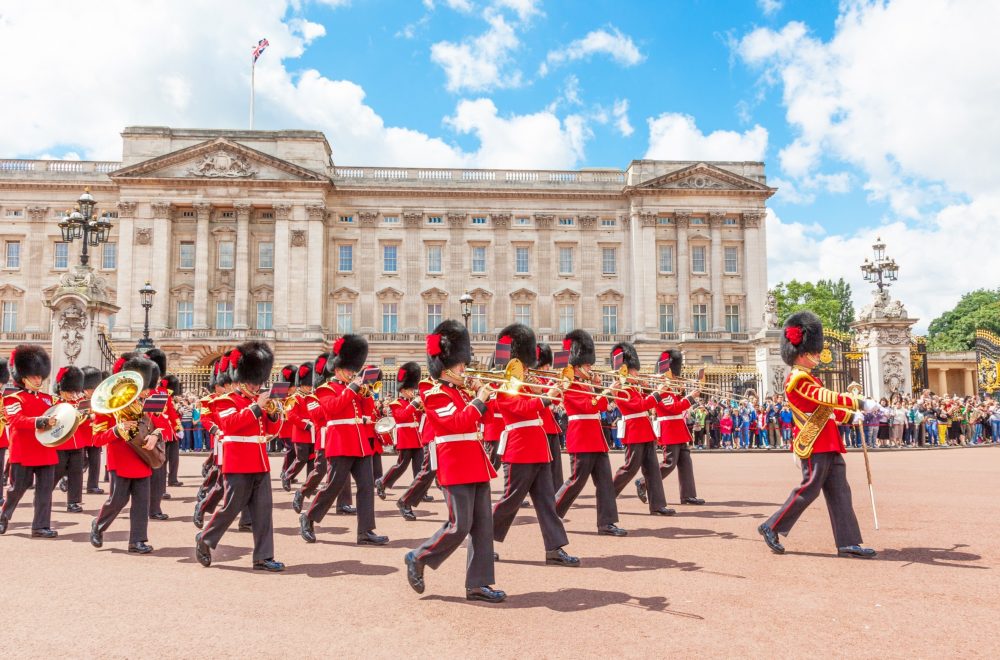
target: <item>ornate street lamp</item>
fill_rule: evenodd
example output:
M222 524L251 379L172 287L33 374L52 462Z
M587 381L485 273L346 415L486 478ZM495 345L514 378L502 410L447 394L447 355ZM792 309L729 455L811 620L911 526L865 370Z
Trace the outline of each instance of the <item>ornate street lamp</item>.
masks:
M468 330L469 323L469 319L472 313L473 299L467 289L459 299L461 310L461 314L464 320L466 329Z
M81 266L88 266L89 261L88 246L95 247L108 241L112 226L109 215L105 213L97 217L96 201L87 186L77 202L77 208L71 212L67 211L67 215L60 221L59 226L63 241L69 243L75 240L82 240L82 248L80 258Z
M154 297L156 293L149 281L146 281L143 287L139 289L140 298L140 302L145 311L145 318L143 336L138 342L136 348L140 351L144 352L155 346L149 335L149 312L152 306Z
M865 281L876 285L879 293L890 286L890 283L896 281L898 276L898 265L894 259L887 257L885 244L879 236L872 246L874 253L874 261L866 258L861 268Z

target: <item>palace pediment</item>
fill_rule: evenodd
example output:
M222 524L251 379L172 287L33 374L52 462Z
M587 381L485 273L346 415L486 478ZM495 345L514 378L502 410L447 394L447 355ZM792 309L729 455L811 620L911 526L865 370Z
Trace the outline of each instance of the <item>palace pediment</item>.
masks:
M775 190L759 182L706 163L698 163L646 181L630 188L631 191L644 192L663 190L721 192L739 191L771 194Z
M146 180L181 179L208 182L223 182L227 184L247 182L280 181L310 183L330 183L328 178L316 172L225 138L220 137L141 162L109 173L110 178L121 183Z

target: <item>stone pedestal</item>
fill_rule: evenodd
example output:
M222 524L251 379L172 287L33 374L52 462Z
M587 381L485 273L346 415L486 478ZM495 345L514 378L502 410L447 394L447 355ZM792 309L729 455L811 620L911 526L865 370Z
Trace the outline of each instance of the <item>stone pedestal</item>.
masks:
M890 397L894 392L909 393L913 388L911 365L911 328L918 319L910 319L899 300L892 301L886 291L876 292L874 302L863 309L857 322L852 324L858 348L863 351L865 357L863 379L865 395L873 398Z
M782 361L780 354L780 341L782 330L775 328L763 329L755 335L753 342L755 346L755 359L757 371L760 375L763 391L758 392L760 401L770 395L784 392L784 382L790 368Z
M105 280L88 267L76 266L73 270L62 276L59 286L45 304L51 311L52 343L50 349L53 377L61 367L73 365L78 367L91 366L101 368L102 359L98 338L102 330L106 335L110 316L120 309L108 299Z

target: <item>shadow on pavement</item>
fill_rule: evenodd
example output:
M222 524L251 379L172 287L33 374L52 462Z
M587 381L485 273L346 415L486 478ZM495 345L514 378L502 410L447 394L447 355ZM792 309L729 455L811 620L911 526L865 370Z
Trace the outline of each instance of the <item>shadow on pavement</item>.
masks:
M906 566L912 564L921 564L933 566L988 570L989 566L955 562L971 562L981 560L981 555L969 552L958 551L958 548L970 547L965 544L956 544L951 548L912 547L899 549L884 549L878 550L878 555L872 561L882 561L901 562ZM786 551L786 555L792 555L843 559L835 553L821 553Z
M579 588L571 588L550 592L533 592L509 595L504 604L494 605L467 601L462 597L432 595L421 599L465 604L502 609L520 609L543 608L558 612L570 613L590 610L617 605L621 605L688 618L703 620L701 615L673 610L669 610L669 601L663 596L638 597L622 592L605 591Z
M346 560L317 564L299 564L287 567L284 573L295 575L305 575L311 578L321 578L356 575L373 576L383 576L398 572L402 569L390 566L366 564L355 560Z

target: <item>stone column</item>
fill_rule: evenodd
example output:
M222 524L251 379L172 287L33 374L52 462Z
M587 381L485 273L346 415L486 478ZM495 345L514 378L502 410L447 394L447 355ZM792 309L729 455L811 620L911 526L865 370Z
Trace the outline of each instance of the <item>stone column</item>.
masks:
M725 213L721 211L712 211L708 214L711 236L711 258L710 262L711 274L712 304L712 331L723 331L725 327L724 322L724 290L723 283L724 261L722 239L722 229ZM747 264L743 264L746 271Z
M139 286L134 278L135 268L134 245L135 241L134 228L134 216L137 204L133 202L118 202L117 206L119 215L118 226L119 267L116 274L117 305L119 309L116 315L115 331L113 334L116 339L130 340L132 336L131 328L135 311L135 300Z
M657 286L658 270L656 234L657 214L650 212L639 214L639 225L632 230L637 236L637 248L633 258L637 285L629 304L635 309L633 316L635 323L631 329L636 341L648 340L658 338L658 319Z
M326 255L325 224L326 210L324 204L306 204L306 211L308 215L307 244L308 263L306 306L306 327L308 332L316 334L317 338L321 338L325 308L328 303L324 274L326 270ZM329 282L329 290L335 290L335 282ZM374 268L361 268L370 272L374 275ZM374 234L374 228L369 226L369 233ZM360 318L356 318L355 323L359 324ZM363 225L366 219L360 218Z
M208 329L209 255L211 247L209 235L209 226L212 204L205 202L195 202L194 207L197 214L195 259L194 296L194 329Z
M461 307L458 301L466 288L474 288L465 286L468 281L466 277L471 268L469 260L470 249L466 242L468 215L463 212L448 212L445 217L449 227L447 244L445 248L445 253L442 257L446 271L445 280L447 290L449 294L448 302L455 307L443 309L444 318L461 318Z
M512 262L514 257L510 245L509 230L511 215L506 213L491 214L491 220L494 230L495 247L494 252L494 263L495 277L494 282L496 293L493 298L493 309L490 317L494 326L502 327L509 323L513 322L513 314L511 296L515 288L512 276L513 266Z
M277 203L272 206L274 213L274 235L275 265L273 277L273 324L275 331L279 333L288 331L289 319L289 299L290 295L288 270L292 267L291 248L292 237L289 232L289 216L291 208L288 204ZM323 271L319 264L315 264L313 269L317 269L321 277ZM304 236L301 240L307 240Z
M43 276L52 266L52 257L46 260L45 255L48 242L45 229L45 221L48 211L48 206L30 206L27 211L30 224L25 239L25 251L22 255L22 269L26 273L23 306L24 329L28 332L42 332L44 327L43 316L44 312L42 288L43 288ZM71 255L69 264L71 269L73 256Z
M688 251L688 229L690 221L690 211L675 211L675 223L677 235L677 252L676 256L677 284L678 291L677 298L677 309L678 313L677 326L678 332L691 332L692 322L690 308L691 293L690 288L690 263Z
M424 332L426 323L424 318L423 309L419 295L421 284L424 278L424 245L421 239L424 219L423 211L403 211L404 239L397 249L397 271L399 275L399 287L404 293L404 299L399 301L398 318L398 331L419 333ZM381 315L381 307L376 310L376 328L381 331L382 326ZM405 304L410 300L412 304Z
M963 396L972 396L976 394L975 386L973 376L973 369L966 367L963 371Z
M250 249L249 220L253 205L245 202L235 202L234 207L237 217L237 230L235 252L234 319L234 329L244 330L249 328L248 310L249 298L249 282Z
M46 304L51 310L51 339L50 354L53 378L61 367L72 365L80 367L88 366L101 367L102 360L98 339L101 330L107 328L109 317L118 311L118 307L108 301L106 281L88 266L76 265L60 278L60 284Z
M938 383L936 395L945 396L948 392L948 381L947 376L949 369L945 367L940 367L938 373Z
M754 338L753 342L755 346L755 361L758 373L760 374L763 391L757 393L761 399L769 395L782 392L784 385L784 380L790 368L782 360L780 354L780 341L782 330L775 328L761 330Z
M858 347L864 352L870 377L864 382L865 394L874 398L889 397L895 391L904 393L912 391L910 328L918 320L908 318L905 310L898 301L890 303L887 292L876 293L875 302L862 310L858 321L852 324Z
M601 277L602 264L596 243L595 230L597 222L596 216L586 215L577 215L576 222L580 239L574 266L574 279L580 282L582 303L580 311L582 316L578 321L578 326L582 328L593 328L595 333L602 333L603 329L601 304L597 299L598 287L602 284ZM584 277L585 264L590 271L592 277Z
M550 214L535 214L534 219L536 230L536 253L538 296L538 314L537 327L541 333L558 334L558 314L553 296L553 287L558 281L558 259L553 259L552 238L552 230L555 220L555 216Z
M167 328L169 323L171 276L174 270L171 260L172 225L172 205L168 202L151 202L153 224L152 249L152 257L149 261L149 271L146 276L158 294L151 311L150 329L159 330Z
M765 217L765 212L760 210L742 212L744 235L744 283L746 295L746 309L748 330L752 332L759 328L762 320L763 305L766 295L766 261L762 262L761 258L765 251L760 230Z

